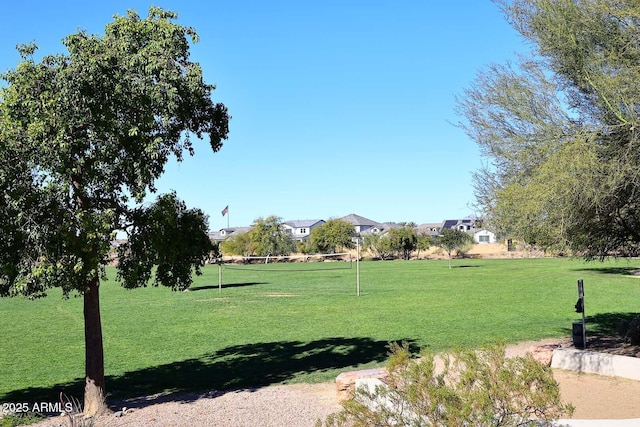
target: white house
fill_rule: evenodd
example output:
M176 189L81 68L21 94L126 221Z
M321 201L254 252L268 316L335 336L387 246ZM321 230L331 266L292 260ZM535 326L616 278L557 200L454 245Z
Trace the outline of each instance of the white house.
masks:
M355 214L350 214L338 219L352 224L356 233L360 234L366 231L371 229L370 233L378 234L384 229L383 225L377 222L363 217Z
M483 229L474 233L473 236L474 242L479 243L496 243L496 237L494 233L490 231Z
M209 238L215 241L221 242L235 235L249 232L251 229L251 227L233 227L229 228L225 228L221 229L217 232L209 233Z
M314 220L297 220L287 221L282 224L282 228L286 231L290 233L295 240L300 241L306 240L310 235L312 229L317 226L325 223L325 221L316 219Z

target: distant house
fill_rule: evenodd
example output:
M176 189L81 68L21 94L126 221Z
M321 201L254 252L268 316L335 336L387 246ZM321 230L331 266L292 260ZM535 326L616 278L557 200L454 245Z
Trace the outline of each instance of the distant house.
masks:
M484 243L488 244L491 243L496 243L496 235L492 232L484 229L476 232L475 232L473 236L474 242L483 244Z
M316 219L314 220L297 220L287 221L282 224L282 228L286 231L291 234L294 239L298 241L303 241L309 238L312 229L319 225L325 224L325 221Z
M476 221L475 217L469 217L464 219L458 220L444 220L441 226L441 230L448 229L453 229L473 233L475 230Z
M228 228L224 228L219 230L220 231L214 232L209 234L209 239L219 242L223 241L235 235L246 233L250 231L252 227L232 227Z
M439 235L443 223L424 223L414 228L414 230L418 235L435 236Z
M404 227L399 224L392 222L386 222L384 223L379 223L361 232L360 231L360 235L365 236L369 234L373 234L384 235L393 229L400 229Z
M338 219L349 223L353 225L354 229L357 234L362 234L368 231L368 234L375 233L379 233L384 227L383 225L377 222L363 217L355 214L350 214Z

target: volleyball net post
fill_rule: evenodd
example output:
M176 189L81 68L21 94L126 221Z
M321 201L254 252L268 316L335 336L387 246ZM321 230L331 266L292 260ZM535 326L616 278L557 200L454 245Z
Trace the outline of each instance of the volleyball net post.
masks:
M358 236L352 238L352 242L356 243L356 296L360 297L360 263L359 265L360 257L360 250L361 238L362 237Z

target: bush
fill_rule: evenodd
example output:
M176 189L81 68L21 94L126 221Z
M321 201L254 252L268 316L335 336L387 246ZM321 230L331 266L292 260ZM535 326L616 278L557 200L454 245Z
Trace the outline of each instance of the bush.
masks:
M358 388L353 399L344 403L341 411L327 417L324 426L351 426L357 427L380 426L541 426L550 425L553 420L573 413L573 406L561 403L558 384L553 378L551 369L536 361L529 353L526 357L505 358L504 346L495 345L479 351L463 350L444 355L437 358L430 352L423 352L419 359L411 359L407 345L391 344L391 358L388 363L389 377L386 387L377 387L374 391ZM441 358L443 366L439 369L437 360ZM319 420L316 426L323 426Z

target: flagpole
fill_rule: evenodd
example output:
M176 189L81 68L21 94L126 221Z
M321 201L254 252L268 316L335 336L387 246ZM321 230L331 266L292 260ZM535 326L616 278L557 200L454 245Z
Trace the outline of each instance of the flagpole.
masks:
M229 209L229 205L228 205L221 211L222 217L227 216L227 229L230 228Z

